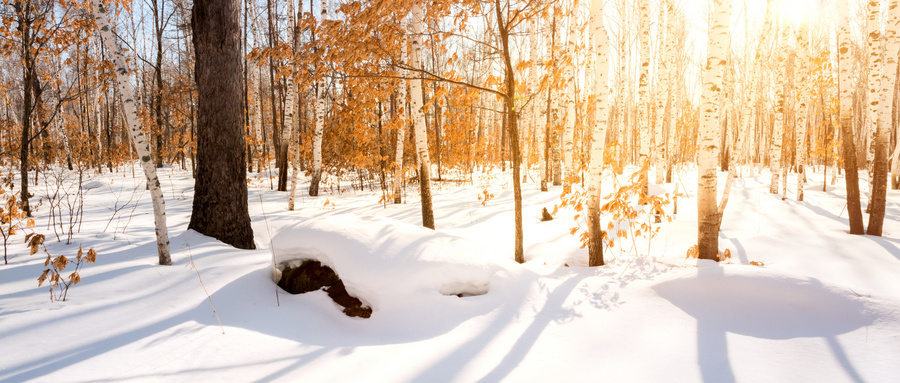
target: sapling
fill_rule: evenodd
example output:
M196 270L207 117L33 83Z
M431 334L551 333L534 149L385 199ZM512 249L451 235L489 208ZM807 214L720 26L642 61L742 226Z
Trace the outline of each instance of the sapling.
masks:
M81 282L80 269L86 264L96 262L96 258L97 252L91 248L85 255L80 245L77 253L74 270L67 278L63 278L61 274L66 268L71 261L66 256L62 255L53 258L44 245L44 235L33 233L26 236L26 242L30 248L32 255L38 252L38 246L43 247L47 257L44 264L46 268L38 279L39 287L43 285L44 281L49 283L50 301L66 301L68 289L72 286Z
M640 237L648 239L648 246L647 253L649 254L651 241L658 234L660 227L653 224L657 218L664 222L671 222L672 217L663 209L673 201L668 193L662 196L654 195L649 196L644 194L642 178L645 173L641 171L634 172L628 184L620 185L615 177L612 178L615 191L603 198L608 201L601 206L601 213L612 215L607 227L607 229L602 235L607 247L611 248L615 247L617 241L632 239L632 250L637 248L636 238ZM577 225L570 230L570 234L574 236L580 233L579 238L583 248L587 246L589 241L589 233L581 224L582 213L586 210L587 190L575 183L571 183L564 189L561 199L562 203L558 207L571 207L576 213L573 217Z
M0 234L3 238L4 250L4 264L8 264L8 244L11 237L16 234L17 229L22 229L22 220L26 218L26 212L19 208L19 202L16 194L10 193L6 201L5 207L0 205ZM31 228L35 226L35 222L33 218L27 218L24 228ZM5 190L0 187L0 196L6 196Z

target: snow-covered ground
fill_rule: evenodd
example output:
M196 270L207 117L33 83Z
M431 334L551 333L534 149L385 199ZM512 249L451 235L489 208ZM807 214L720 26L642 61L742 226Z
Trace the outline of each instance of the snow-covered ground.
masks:
M849 235L842 182L823 191L822 173L810 175L804 203L794 201L794 175L787 200L768 193L767 176L736 179L720 235L720 247L732 251L731 263L686 261L686 250L696 242L696 177L693 171L680 172L678 213L652 241L625 242L607 252L607 267L586 268L587 252L570 232L575 212L563 209L551 222L540 222L540 209L559 203L560 188L541 194L534 183L524 184L525 265L513 263L513 220L511 184L498 174L483 182L434 184L437 232L420 228L420 207L415 189L408 189L409 203L381 205L379 191L339 191L324 185L325 195L310 199L301 183L297 211L287 212L287 194L268 190L269 180L252 174L249 203L258 250L237 250L186 229L191 209L192 182L189 173L167 168L160 175L166 196L174 266L157 266L149 195L130 171L88 177L82 226L68 246L48 228L50 204L46 201L37 209L37 231L46 234L50 254L74 256L79 245L97 250L97 263L82 268L82 283L70 288L67 302L50 302L47 288L36 285L47 254L28 255L21 232L11 238L9 265L0 266L0 381L92 382L129 381L496 382L610 381L615 382L820 382L824 381L895 382L900 378L900 208L898 192L890 191L883 238ZM273 281L273 250L276 262L313 257L336 269L350 292L375 309L370 319L347 318L323 291L294 296L278 290ZM35 190L35 201L52 190L44 180ZM495 196L483 206L477 197L486 189ZM674 184L653 189L673 191Z

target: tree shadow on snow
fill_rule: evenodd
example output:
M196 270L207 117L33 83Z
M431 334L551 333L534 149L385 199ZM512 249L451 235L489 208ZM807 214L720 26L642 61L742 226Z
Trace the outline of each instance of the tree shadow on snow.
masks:
M735 382L728 354L727 334L732 333L761 339L780 340L804 337L819 337L825 339L840 364L851 379L858 382L863 381L838 342L835 336L872 324L873 318L866 314L862 302L845 294L840 294L825 287L816 279L802 280L772 277L766 278L735 275L725 276L722 266L705 262L698 269L697 278L679 279L663 283L654 287L657 293L683 311L697 320L698 361L704 382Z

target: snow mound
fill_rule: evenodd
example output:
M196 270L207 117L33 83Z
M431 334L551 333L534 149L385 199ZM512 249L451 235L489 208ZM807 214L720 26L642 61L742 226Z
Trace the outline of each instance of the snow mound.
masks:
M314 259L332 268L343 281L349 293L358 298L374 310L400 310L412 303L431 300L442 295L463 297L487 294L497 273L515 265L511 260L484 252L478 244L466 239L384 218L337 216L306 221L281 228L272 240L277 267L294 266L307 259ZM275 269L275 278L279 279L279 272Z

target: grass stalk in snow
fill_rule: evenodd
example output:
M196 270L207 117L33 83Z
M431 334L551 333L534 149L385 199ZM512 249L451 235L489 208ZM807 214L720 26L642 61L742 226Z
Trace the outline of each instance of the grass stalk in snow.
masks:
M195 264L190 250L190 246L188 246L186 251L190 261L190 265L191 269L195 271L198 276L198 279L211 305L213 312L222 331L222 334L225 334L225 331L214 305L208 292L203 282L198 269ZM181 249L184 251L184 248Z

